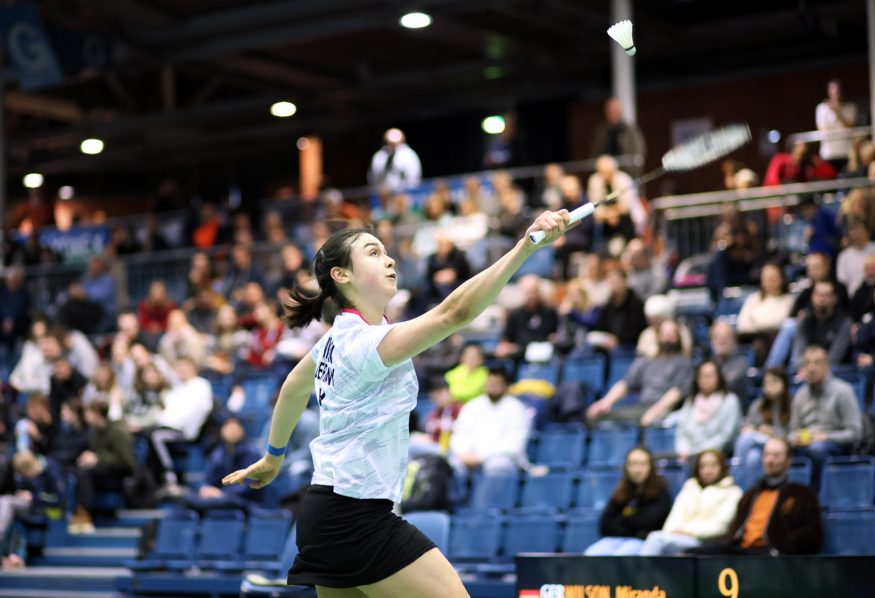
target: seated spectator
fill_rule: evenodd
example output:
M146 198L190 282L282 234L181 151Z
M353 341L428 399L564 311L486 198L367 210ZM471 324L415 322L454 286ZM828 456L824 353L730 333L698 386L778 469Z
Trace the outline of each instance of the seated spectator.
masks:
M561 186L561 178L567 174L562 166L556 163L545 164L542 174L542 179L539 186L539 193L533 195L533 198L539 197L540 201L530 201L531 206L536 208L543 207L547 209L555 211L561 209L563 205Z
M9 350L14 349L19 341L24 339L29 329L30 325L31 295L24 283L24 270L19 266L13 266L6 269L5 276L5 284L0 285L0 344L4 344Z
M647 357L655 358L659 351L658 336L657 332L662 322L666 320L675 320L675 303L665 295L653 295L645 301L644 311L648 324L639 337L636 347L636 354ZM685 324L677 323L680 332L682 353L686 356L692 355L693 341L692 334Z
M862 274L862 279L859 286L850 301L849 314L853 322L857 324L862 322L865 315L870 313L875 312L875 254L868 254L863 261Z
M13 459L13 469L15 473L15 485L16 489L14 494L0 496L0 546L4 564L8 562L5 541L15 516L43 516L57 520L63 516L64 485L63 473L59 464L55 461L29 451L24 450L16 453ZM15 562L16 566L22 566L21 562Z
M739 352L736 334L731 325L723 321L718 320L712 325L709 336L710 340L710 358L719 367L722 377L726 380L727 389L746 404L748 395L748 380L747 373L749 364L747 356Z
M185 302L184 309L187 319L197 332L203 334L210 334L214 332L215 324L218 308L224 303L224 299L211 289L205 289L198 292L195 297Z
M575 255L592 252L595 233L595 221L591 218L585 218L575 227L567 231L565 235L556 240L552 245L558 270L558 278L563 281L574 277L575 273L572 266ZM562 195L562 207L571 210L585 203L587 199L583 193L579 177L572 175L565 175L560 182L560 188Z
M613 385L605 396L591 405L587 410L587 419L592 422L604 418L633 422L637 422L646 427L664 417L684 396L691 383L693 368L691 359L682 354L678 326L673 320L665 320L659 328L659 353L655 358L639 357L634 361L624 378ZM614 408L614 405L626 397L630 391L640 393L637 404L627 407Z
M639 554L643 556L656 556L673 555L725 536L743 493L729 473L725 457L720 450L705 450L695 456L692 475L683 485L661 530L651 532L647 537Z
M48 320L41 316L35 318L31 324L29 334L21 349L21 355L9 376L9 384L19 392L27 394L38 392L47 395L49 388L49 380L51 375L50 366L46 361L41 350L41 339L49 334Z
M236 311L230 304L226 304L219 308L217 315L215 335L209 349L205 364L206 368L217 373L228 374L233 371L236 358L241 355L249 340L249 333L240 326Z
M125 397L121 386L116 383L116 376L111 364L103 363L98 366L97 370L82 392L82 403L86 406L97 401L105 403L109 406L109 416L111 421L117 421L122 418Z
M629 287L627 281L625 273L619 269L615 269L607 274L607 279L611 292L608 302L600 309L598 318L594 330L605 334L599 336L599 342L595 343L591 335L588 341L592 344L596 344L601 348L611 351L619 347L634 347L646 325L643 303Z
M198 251L193 254L191 258L189 271L186 280L186 299L189 300L197 296L201 291L208 290L215 290L218 285L214 279L212 262L210 256L206 252Z
M790 314L793 318L804 314L811 308L811 300L814 284L821 281L834 281L839 304L842 310L846 310L849 304L847 288L842 283L835 280L831 273L831 260L828 254L817 252L811 252L805 257L806 271L806 277L798 283L796 289L799 293L797 296Z
M580 271L578 278L582 283L594 306L600 307L606 304L610 297L611 291L611 287L607 280L608 264L608 260L604 259L596 253L591 253L586 256Z
M838 307L838 301L834 283L830 281L822 281L815 284L812 296L812 308L800 321L796 332L791 363L795 365L809 346L816 345L823 347L827 350L830 365L837 365L845 362L848 358L851 341L851 321L847 314Z
M646 302L651 296L663 293L669 280L664 268L659 263L653 263L649 251L644 242L634 237L628 242L622 257L623 266L627 274L627 279L629 286L641 300Z
M182 357L176 363L176 370L180 383L165 394L163 407L156 416L157 428L150 433L150 440L158 460L162 475L155 478L164 478L166 494L174 495L181 493L172 459L167 447L169 443L183 441L195 441L213 409L212 392L209 382L197 375L196 364L190 358Z
M833 259L838 252L841 242L841 232L838 227L833 213L819 205L815 197L811 195L804 195L798 205L799 215L807 224L805 232L808 250L812 252L817 252L827 254Z
M867 228L870 232L875 231L875 197L869 188L855 188L848 191L842 200L839 209L838 220L841 230L846 233L850 223L856 221L860 221L866 224ZM875 172L875 166L869 165L868 171Z
M647 213L640 199L637 188L628 174L620 170L616 159L609 155L602 155L597 158L595 171L587 180L587 196L590 201L608 207L611 202L605 202L605 198L610 194L617 191L621 191L621 195L614 200L621 209L620 212L626 215L633 226L631 236L625 237L627 241L637 234L642 234L647 223ZM609 235L605 235L605 239L610 239Z
M745 341L753 344L755 355L754 365L761 365L764 361L769 349L783 322L789 317L794 301L793 296L789 294L783 270L779 265L770 263L763 266L760 275L760 290L749 295L745 300L737 319L736 327L740 337Z
M86 299L103 307L103 321L97 330L103 330L114 321L117 310L117 289L115 281L108 271L108 265L106 259L101 256L93 256L89 261L86 273L80 284L84 290Z
M783 368L769 368L764 373L762 395L751 404L748 410L740 433L735 444L734 454L741 462L744 474L743 483L753 482L758 476L761 468L763 448L768 438L775 436L784 438L788 435L791 411L791 400L786 373Z
M58 420L52 416L49 399L46 395L34 393L29 395L25 409L25 417L19 419L15 426L15 438L16 452L28 451L37 454L48 454L58 427Z
M247 330L251 330L256 324L254 314L257 307L267 302L267 298L261 285L255 282L250 282L245 285L240 296L240 300L231 303L236 307L239 322L241 326Z
M462 404L456 401L452 395L447 380L439 376L433 376L427 383L427 391L433 407L427 416L424 428L425 432L415 432L411 433L410 450L410 457L426 454L445 454L449 451L452 432L454 424L462 408Z
M66 357L61 357L53 362L53 373L50 380L50 386L49 399L53 417L57 422L60 418L60 409L62 404L70 400L81 399L82 392L88 381L86 377L74 369Z
M252 488L248 484L222 485L222 478L230 472L247 467L261 458L263 451L256 447L246 436L245 430L240 420L232 415L223 422L220 432L221 442L213 449L208 458L204 480L195 497L188 497L183 501L186 506L200 510L230 508L246 510L259 504L263 494Z
M558 322L558 316L555 309L546 303L542 295L540 278L534 275L526 275L519 280L518 287L524 302L522 306L511 311L508 315L504 331L495 351L496 357L503 358L522 359L525 354L527 346L532 342L544 342L551 341L556 331Z
M66 328L83 332L87 334L97 333L100 323L106 315L104 307L100 304L88 298L86 291L81 284L75 282L69 285L65 302L58 308L58 322Z
M233 247L231 253L231 262L229 270L222 283L220 293L234 302L242 300L243 288L247 283L254 282L264 289L264 277L259 267L253 261L250 249L245 245L237 243Z
M132 310L127 309L121 311L117 314L116 321L117 332L114 337L114 341L121 338L125 340L129 346L136 343L140 343L145 345L151 350L157 350L158 338L151 339L147 339L140 326L140 319L136 312Z
M744 493L728 531L721 542L711 543L686 551L691 554L714 555L723 554L752 555L817 554L823 541L823 530L819 505L815 493L806 486L789 481L787 474L792 461L790 446L786 440L772 437L764 445L762 465L764 476L756 485Z
M87 449L91 432L87 424L82 401L78 400L71 400L61 405L60 424L52 439L48 455L66 469L75 466L76 461L80 454Z
M797 454L809 457L813 463L813 487L819 487L820 472L827 457L849 454L862 435L862 420L858 402L853 389L847 382L832 376L826 350L822 346L812 345L806 348L802 360L802 376L805 381L793 397L788 437Z
M157 344L157 339L168 329L168 315L178 307L168 295L166 284L161 280L156 280L150 284L148 295L140 303L138 307L138 319L141 331Z
M644 544L644 540L651 532L661 529L671 509L672 501L667 482L657 473L652 454L646 449L637 447L630 450L626 457L623 474L600 518L599 530L603 538L587 548L584 554L588 556L626 556L639 554Z
M559 317L555 345L558 352L565 354L587 351L586 335L597 323L599 310L592 302L581 279L573 278L566 284L566 295L556 311Z
M255 307L254 316L256 324L250 333L247 345L243 350L242 357L251 368L258 370L268 369L277 365L277 346L283 338L286 332L286 327L271 304L263 303Z
M173 367L160 355L150 353L142 344L133 344L121 363L113 367L116 371L116 378L127 397L135 387L136 379L139 372L148 365L154 365L160 373L161 377L171 386L177 385L179 381Z
M721 210L721 222L713 232L712 247L714 254L707 273L707 283L712 299L716 304L723 295L724 289L729 286L743 286L751 283L751 270L761 260L763 253L761 233L758 227L743 214L734 203L726 203Z
M123 420L126 429L133 434L155 426L159 415L166 401L166 396L170 389L170 384L163 376L156 364L149 363L137 369L133 387L124 403Z
M789 183L797 183L821 180L827 180L836 178L836 169L830 164L811 152L807 142L795 142L790 153L784 152L778 152L773 155L768 165L763 181L763 186L776 186Z
M281 302L285 301L290 290L300 284L301 276L309 277L309 265L306 260L303 253L299 247L292 243L285 243L281 250L281 260L282 266L279 279L276 286L276 299Z
M454 425L449 446L453 461L460 463L469 470L480 469L486 472L511 471L527 464L526 447L531 425L531 418L526 408L520 400L508 394L509 376L503 368L490 369L484 394L470 401L463 406Z
M167 330L161 337L159 344L159 353L167 362L172 363L183 357L189 358L199 367L206 359L206 344L202 336L188 321L184 311L180 309L174 309L169 313Z
M448 234L442 231L436 231L435 238L437 247L436 252L427 258L425 303L429 306L440 302L461 284L470 278L472 274L471 268L464 252L458 249L450 238Z
M137 466L132 438L120 423L110 421L108 417L109 408L107 404L98 401L90 404L85 411L85 417L92 431L87 450L77 457L75 473L77 484L77 506L67 528L70 533L89 533L94 531L91 513L96 491L121 490L121 480L133 473Z
M725 380L717 364L712 361L704 361L697 367L691 393L682 406L678 419L675 441L675 450L680 460L685 461L689 456L711 449L726 453L730 451L741 423L742 413L740 403L737 396L729 391Z
M486 366L482 347L475 343L467 343L462 351L459 364L444 375L446 380L452 400L461 405L483 394L489 371Z
M857 221L850 224L848 228L848 246L839 253L837 261L836 272L837 279L846 286L849 295L853 296L864 280L864 263L867 256L875 254L875 242L870 241L870 232L865 223Z

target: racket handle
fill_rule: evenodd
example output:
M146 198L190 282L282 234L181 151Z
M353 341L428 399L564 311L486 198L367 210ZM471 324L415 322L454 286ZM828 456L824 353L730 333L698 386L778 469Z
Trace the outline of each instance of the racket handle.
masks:
M569 225L573 224L594 213L595 205L591 203L587 203L570 212L570 216ZM535 231L528 236L531 242L535 244L542 242L546 235L543 231Z

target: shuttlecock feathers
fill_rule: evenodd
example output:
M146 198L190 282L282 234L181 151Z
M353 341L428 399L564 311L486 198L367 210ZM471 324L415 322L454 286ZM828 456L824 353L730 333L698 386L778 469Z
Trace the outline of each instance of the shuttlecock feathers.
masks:
M636 51L635 45L633 39L633 25L631 21L627 20L621 20L607 29L608 35L623 47L626 54L630 56L635 55Z

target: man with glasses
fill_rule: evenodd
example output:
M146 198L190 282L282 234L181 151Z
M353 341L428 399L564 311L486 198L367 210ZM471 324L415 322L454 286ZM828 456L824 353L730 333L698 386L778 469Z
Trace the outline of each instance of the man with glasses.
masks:
M809 457L814 464L812 486L818 487L823 464L829 456L847 455L862 436L862 422L860 410L853 388L846 382L832 376L826 350L821 346L810 344L803 354L801 374L805 381L792 399L789 440L797 454Z

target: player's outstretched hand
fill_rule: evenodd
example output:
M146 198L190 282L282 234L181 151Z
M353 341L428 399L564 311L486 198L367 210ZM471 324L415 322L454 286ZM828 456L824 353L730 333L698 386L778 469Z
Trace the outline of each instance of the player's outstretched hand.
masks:
M568 210L563 209L556 211L545 211L538 216L527 230L524 237L529 240L529 235L537 231L544 231L545 237L541 242L537 244L539 248L550 244L564 234L569 227L570 216Z
M256 462L244 469L238 470L224 477L221 484L226 485L241 484L247 479L252 480L250 487L254 489L259 489L271 483L278 475L283 462L283 457L278 458L266 455Z

